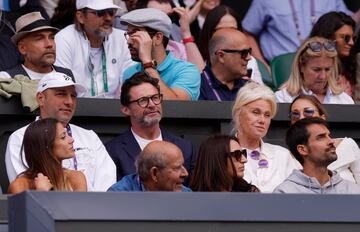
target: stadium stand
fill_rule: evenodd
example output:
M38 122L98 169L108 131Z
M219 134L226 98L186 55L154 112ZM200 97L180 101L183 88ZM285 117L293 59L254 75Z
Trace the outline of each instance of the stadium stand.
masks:
M195 102L171 101L164 101L163 105L164 115L161 123L163 127L172 133L191 141L198 147L201 141L211 134L231 132L232 127L231 120L231 110L232 102L199 101ZM71 122L87 129L93 129L99 136L104 143L115 137L121 132L126 130L129 124L126 117L120 113L120 101L107 99L95 99L79 98L77 110ZM8 184L5 168L4 157L8 137L12 132L34 120L37 112L30 113L27 109L22 108L21 104L19 99L15 98L8 100L0 97L0 120L7 123L0 123L0 183L5 194ZM360 139L360 112L357 105L325 105L330 116L329 120L332 130L333 137L352 137L359 145ZM279 109L277 114L270 125L270 129L264 141L285 146L284 140L285 132L288 128L289 124L288 113L288 104L279 104Z

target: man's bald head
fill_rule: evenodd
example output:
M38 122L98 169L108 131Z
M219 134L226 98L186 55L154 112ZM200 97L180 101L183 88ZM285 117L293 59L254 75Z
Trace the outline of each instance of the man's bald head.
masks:
M181 151L175 144L165 141L155 141L151 142L144 148L143 153L151 154L154 153L161 153L170 154L176 151Z
M211 62L216 57L215 53L219 50L224 49L233 49L233 46L239 45L239 44L244 46L242 47L249 47L249 43L245 34L242 32L236 29L232 28L224 28L216 31L213 35L209 42L209 51Z
M149 143L140 154L137 160L137 169L140 179L143 183L146 190L149 191L174 191L179 192L183 191L183 186L184 178L188 176L188 172L184 167L184 160L183 155L180 149L175 145L169 142L163 141L154 141Z
M150 178L150 170L152 167L156 167L160 170L164 168L168 165L168 160L176 156L182 155L181 150L174 144L169 142L163 141L153 141L148 144L139 155L137 159L136 164L137 172L142 180L146 180L146 179Z

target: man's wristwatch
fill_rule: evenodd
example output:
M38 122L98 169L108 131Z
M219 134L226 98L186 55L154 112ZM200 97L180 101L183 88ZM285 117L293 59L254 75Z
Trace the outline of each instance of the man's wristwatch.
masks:
M157 62L154 60L150 61L152 62L143 63L142 66L144 70L148 68L151 68L156 69L157 65Z

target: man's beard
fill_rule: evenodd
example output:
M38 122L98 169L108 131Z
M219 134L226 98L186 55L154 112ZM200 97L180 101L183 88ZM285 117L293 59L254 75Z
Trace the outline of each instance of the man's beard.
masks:
M146 114L140 119L140 123L145 126L148 127L154 126L155 125L159 123L162 117L161 113L158 110L157 113L158 111L158 116L156 117L147 117L147 114Z
M138 51L133 47L130 45L128 46L131 57L132 60L136 62L141 62L140 58L139 57Z
M41 57L37 60L31 60L33 61L31 63L35 64L37 66L44 67L48 67L52 66L55 62L56 58L55 50L50 50L45 52L44 52ZM49 57L50 53L53 56Z
M108 36L112 33L112 29L111 31L103 31L98 29L98 30L95 31L95 34L99 37L104 38Z
M329 164L330 164L338 159L338 157L336 153L335 151L336 156L335 154L335 157L330 150L335 149L336 149L335 146L331 146L325 151L328 153L332 153L328 155L328 160Z

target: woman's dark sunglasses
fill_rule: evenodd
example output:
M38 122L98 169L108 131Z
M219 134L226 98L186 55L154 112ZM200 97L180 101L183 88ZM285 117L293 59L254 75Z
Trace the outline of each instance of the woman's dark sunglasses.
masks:
M353 42L354 42L357 40L357 36L353 36L345 34L341 34L340 37L341 38L346 42L344 43L348 44L352 38Z
M229 153L230 156L235 158L236 160L240 162L241 161L241 157L244 156L244 158L247 158L247 153L246 149L242 149L244 150L236 150L232 152Z
M305 108L304 109L303 114L305 118L308 118L313 117L314 113L315 113L315 109L314 109L311 107L307 107ZM293 120L299 120L301 117L301 112L297 111L291 111L289 114L290 119Z

